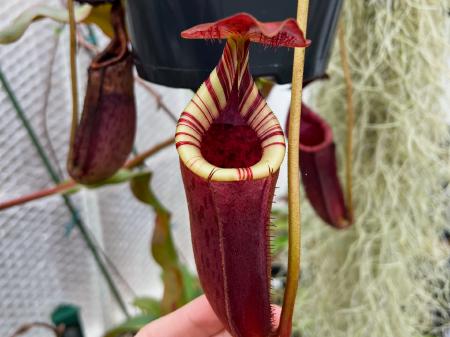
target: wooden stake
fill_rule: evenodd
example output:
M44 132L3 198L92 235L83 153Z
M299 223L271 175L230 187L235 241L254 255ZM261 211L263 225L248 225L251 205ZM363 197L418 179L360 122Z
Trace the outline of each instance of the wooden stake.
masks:
M279 328L279 337L291 337L292 321L300 274L301 244L301 226L300 203L300 169L299 154L300 132L301 109L303 76L305 56L305 48L295 48L294 57L291 99L289 128L288 153L288 194L289 216L289 238L288 261L288 271ZM306 34L309 0L298 0L297 16L297 20L302 31Z
M70 148L72 148L78 123L78 85L77 76L76 53L77 44L76 37L76 26L74 10L74 0L67 0L67 4L69 16L70 48L70 66L71 84L72 106L72 124L70 134Z

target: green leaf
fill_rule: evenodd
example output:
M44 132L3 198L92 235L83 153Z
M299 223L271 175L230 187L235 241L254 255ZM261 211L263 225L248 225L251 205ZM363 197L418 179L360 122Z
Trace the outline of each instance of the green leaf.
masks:
M153 320L157 318L151 315L141 315L130 318L123 323L116 327L108 331L103 337L118 337L123 335L127 333L131 333L133 334L137 332L147 324Z
M17 41L25 32L33 22L47 18L52 19L57 22L66 23L69 21L68 12L66 8L59 8L43 5L38 5L27 9L23 12L6 27L0 31L0 44L8 44ZM79 23L82 22L89 24L96 24L104 33L111 38L114 34L110 21L111 4L106 4L94 7L87 4L75 7L75 21Z
M183 278L185 293L187 302L192 300L196 298L202 294L203 293L198 277L190 272L185 266L181 266L181 270Z
M275 84L275 83L272 79L264 77L259 77L255 79L255 83L259 91L263 97L267 98L271 92Z
M271 250L273 255L277 255L286 249L288 245L288 215L286 209L282 208L274 208L271 213L272 223L274 225L271 230L271 233L273 238L271 241Z
M285 250L288 246L288 236L286 235L281 235L276 237L271 241L272 253L274 255L276 255Z
M143 314L149 315L155 317L160 317L161 313L160 312L160 303L155 299L148 297L138 297L133 301L133 305L142 311Z
M68 22L68 11L64 8L56 8L44 5L38 5L30 8L21 13L11 24L0 31L0 44L8 44L17 41L25 32L32 22L46 18L50 18L58 22ZM92 11L92 6L88 5L83 5L75 8L75 18L78 23L86 19Z
M94 24L98 26L102 30L104 34L110 37L114 37L114 30L111 24L111 4L103 4L105 5L100 5L93 7L90 14L83 22L87 24Z
M101 182L94 184L88 185L76 184L71 188L62 192L61 195L72 195L78 193L83 186L89 189L94 189L104 187L104 186L120 184L131 180L136 177L148 174L148 172L144 171L134 171L126 169L121 169L115 173L113 176Z
M136 177L144 175L146 175L150 172L146 171L139 171L135 170L135 171L127 169L119 169L113 176L98 183L94 184L86 185L81 185L88 188L93 189L107 185L113 185L118 184L129 181Z
M183 275L178 259L178 256L175 248L170 230L170 222L171 214L160 202L156 197L152 190L150 185L151 177L151 172L132 178L130 185L134 196L140 201L150 206L156 214L154 229L151 242L151 252L154 259L162 267L162 278L164 286L164 292L160 307L162 315L168 313L178 308L186 303L186 298Z

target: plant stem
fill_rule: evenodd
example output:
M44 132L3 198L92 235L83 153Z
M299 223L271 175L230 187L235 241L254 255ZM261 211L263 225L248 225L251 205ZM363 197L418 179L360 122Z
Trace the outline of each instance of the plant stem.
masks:
M73 219L75 224L80 231L85 242L92 254L113 295L118 303L124 314L129 317L125 304L107 269L102 260L93 241L79 216L77 211L70 198L63 195L62 198ZM45 153L44 149L25 114L0 67L0 81L18 116L26 130L34 146L45 166L51 178L56 184L60 182L60 179Z
M163 101L163 100L160 94L155 91L147 82L138 76L135 76L135 81L139 84L156 99L157 105L157 106L163 110L166 114L175 124L178 122L178 118L176 116Z
M25 334L29 331L34 328L43 328L49 330L54 333L55 337L60 337L63 335L64 331L64 326L56 326L43 322L35 322L33 323L25 324L19 327L14 333L11 337L17 337Z
M57 173L46 154L43 147L41 145L36 134L28 120L13 91L2 69L0 67L0 81L19 118L27 132L30 139L37 151L39 156L43 162L46 169L52 180L56 183L58 183L60 179Z
M346 88L347 121L346 152L346 199L348 215L350 222L353 222L354 218L354 211L352 193L352 172L353 150L353 137L354 119L353 92L353 86L345 40L345 29L343 20L341 20L338 33L340 52L341 59Z
M82 221L79 217L77 212L73 204L68 196L62 195L63 199L66 206L72 214L74 214L76 220L75 223L81 233L84 240L92 254L101 272L104 277L111 292L117 303L126 317L129 318L130 316L126 308L125 302L121 296L119 291L107 269L99 253L93 240L89 234L86 227Z
M65 192L77 186L77 183L73 180L69 180L47 189L45 189L14 199L10 200L0 203L0 211L16 206L24 204L28 202L40 199L56 194L60 194ZM139 154L134 158L128 161L124 166L124 168L131 169L136 167L140 165L148 158L174 143L174 138L170 138L158 144Z
M300 189L300 168L299 153L302 89L305 52L305 48L295 48L294 56L291 101L289 127L288 156L288 180L289 232L288 265L287 277L279 328L279 337L291 337L292 321L296 296L300 277L301 239ZM309 0L298 0L297 16L297 20L302 31L306 34Z
M57 50L60 42L60 32L64 26L62 23L55 32L54 34L51 54L48 65L47 78L45 82L45 92L43 98L44 102L41 110L43 117L44 133L44 137L48 144L49 152L49 156L52 160L55 165L55 168L59 177L63 177L63 171L59 164L55 148L54 148L50 134L48 126L48 105L52 86L53 70L53 66L56 59Z
M44 189L15 199L9 200L5 202L0 203L0 211L16 206L24 204L34 200L37 200L45 197L64 192L72 188L76 185L74 181L67 181L69 182L64 182L53 187L48 189Z
M168 139L143 152L139 154L134 158L128 161L124 166L124 167L129 169L134 168L142 164L146 159L155 154L161 150L175 143L175 139L172 137Z
M71 84L72 106L72 122L70 134L70 148L72 148L72 144L74 143L75 135L78 123L78 88L77 75L76 52L77 43L76 38L76 26L74 10L74 5L73 0L67 0L67 4L69 16L70 48L70 66Z

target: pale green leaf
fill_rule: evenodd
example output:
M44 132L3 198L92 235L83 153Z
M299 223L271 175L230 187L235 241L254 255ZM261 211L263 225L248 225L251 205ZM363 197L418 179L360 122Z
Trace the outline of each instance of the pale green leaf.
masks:
M162 268L162 277L164 285L164 292L160 307L162 315L178 308L186 302L183 274L180 267L177 254L170 230L170 222L171 214L159 201L151 188L151 173L145 174L131 179L130 186L135 197L140 201L150 206L155 213L155 223L151 243L151 249L152 255L155 260Z
M21 13L21 14L6 27L0 31L0 44L8 44L17 41L26 31L32 22L46 18L49 18L62 23L68 22L68 11L64 8L57 8L44 5L38 5L30 8ZM92 6L88 5L83 5L75 8L75 18L78 23L88 18L92 10Z
M136 316L129 319L123 323L116 327L108 331L103 337L118 337L123 335L129 333L135 334L137 332L147 324L153 320L157 318L151 315L143 315L139 316Z
M139 297L134 299L133 304L136 307L141 310L143 314L150 315L150 316L159 317L161 313L160 312L160 303L155 299L148 297Z

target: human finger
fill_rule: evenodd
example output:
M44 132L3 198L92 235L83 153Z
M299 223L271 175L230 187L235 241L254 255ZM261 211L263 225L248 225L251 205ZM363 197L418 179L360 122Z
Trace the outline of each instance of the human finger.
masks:
M205 296L201 296L170 314L152 322L143 328L135 337L178 337L182 336L187 337L210 337L217 334L223 330L223 325L217 317L212 309Z

